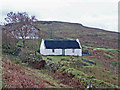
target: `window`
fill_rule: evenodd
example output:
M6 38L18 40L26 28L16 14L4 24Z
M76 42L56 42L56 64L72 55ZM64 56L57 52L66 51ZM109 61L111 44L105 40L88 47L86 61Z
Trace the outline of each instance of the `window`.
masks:
M74 53L74 49L72 49L73 54Z
M55 52L54 48L53 50L52 48L52 52Z

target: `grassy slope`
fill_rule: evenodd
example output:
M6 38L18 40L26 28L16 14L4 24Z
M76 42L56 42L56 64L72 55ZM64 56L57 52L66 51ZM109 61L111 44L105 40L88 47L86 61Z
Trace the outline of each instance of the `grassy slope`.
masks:
M89 64L89 66L80 66L74 67L73 65L71 66L67 66L67 67L72 69L73 67L74 71L73 69L73 74L78 75L76 74L85 75L82 73L84 73L88 76L92 75L96 77L95 78L92 82L93 85L93 81L96 79L98 79L97 81L99 82L98 80L102 80L100 82L103 81L113 84L117 85L118 84L118 80L117 76L118 77L116 73L111 71L107 69L105 69L105 67L101 64L99 64L103 62L98 62L98 60L92 59L90 59L91 61L94 60L92 61L97 63L97 65L96 66ZM51 81L49 82L53 84L56 86L53 86L47 83L44 83L47 88L71 88L71 86L65 85L61 83L59 83L59 80L53 78L55 77L53 76L50 74L49 74L48 70L49 70L47 66L46 68L39 70L31 68L33 67L28 66L25 64L23 64L19 63L20 65L20 69L27 74L33 76L31 77L35 77L42 78L44 80ZM76 61L81 59L81 57L71 57L74 58L75 59L70 59L72 58L68 56L43 56L43 59L48 60L46 61L50 61L47 59L52 58L52 62L58 63L61 59L61 58L65 60L62 61L62 63L69 65L67 64L71 61ZM13 56L10 56L10 57L12 60L13 61L16 63L17 63L17 61L21 60L20 59ZM86 57L82 57L85 58L90 58L88 57L84 56ZM9 60L7 57L7 61L9 62ZM87 63L85 62L83 61L83 63ZM84 78L87 76L82 77ZM5 59L4 57L3 59ZM81 72L78 72L79 71Z
M84 45L95 47L109 48L113 48L117 49L118 47L118 43L120 43L120 41L118 37L118 33L114 32L106 31L101 29L88 27L81 25L83 24L71 23L64 22L50 21L39 21L33 24L35 25L35 26L41 30L41 38L48 39L52 38L53 39L74 39L78 38L83 46ZM14 27L17 25L12 24L12 27ZM9 26L8 24L7 26ZM52 35L51 33L52 31Z
M28 66L25 64L19 63L19 65L15 64L13 65L14 67L11 66L10 68L8 67L7 67L7 71L13 72L12 71L13 69L13 71L17 68L18 70L22 70L20 71L25 72L25 75L28 75L32 77L30 78L37 78L35 77L43 79L43 80L47 82L44 82L45 87L48 88L71 88L71 86L65 85L61 83L60 85L59 82L56 78L55 80L54 77L49 75L48 70L47 68L42 69L40 70L31 68L33 67ZM10 66L9 65L7 65L11 63L10 59L9 58L11 58L14 63L18 63L16 62L20 59L13 56L11 56L8 58L8 57L4 55L3 58L3 60L7 61L9 63L7 64L5 64L6 66ZM4 81L3 80L4 85L3 87L9 86L11 84L7 83L7 86L6 83L4 83L5 82L7 82L6 80L9 80L9 78L4 78L6 79L3 78L5 81ZM4 71L5 68L6 70L5 66L3 69L3 74L6 75L7 73L9 77L9 75L13 76L7 72ZM51 83L53 84L49 84L48 81ZM17 65L18 66L20 67L18 69ZM37 80L35 83L37 84ZM4 62L3 64L4 65ZM12 67L12 70L11 69ZM16 84L17 86L17 83ZM19 87L19 84L18 85ZM5 74L4 73L5 72Z
M78 38L82 44L83 45L91 46L96 47L112 48L118 48L118 33L106 31L101 29L86 27L80 24L71 23L61 22L48 22L42 21L44 22L39 22L35 23L35 26L39 28L41 30L47 32L47 34L45 34L42 38L46 39L47 37L47 39L51 38L56 39L74 39ZM51 33L52 30L52 35Z
M49 59L52 59L52 62L58 63L59 62L63 63L68 65L67 67L76 69L83 72L89 76L90 75L96 76L94 77L99 80L100 80L113 84L118 85L118 75L114 70L114 72L110 70L107 69L106 66L103 65L103 62L95 59L92 59L86 56L83 56L82 58L84 58L94 62L96 62L96 66L89 64L86 62L82 61L82 62L87 64L90 66L79 66L75 67L77 66L74 67L73 65L71 66L69 66L68 62L69 63L72 61L70 57L68 56L43 56L43 59L50 61ZM81 58L82 57L72 57L74 58L73 61L81 60ZM61 59L62 59L64 58L64 59L62 62Z
M111 52L117 55L118 53L118 49L117 51L118 45L118 33L110 32L98 29L85 27L83 25L79 24L64 23L60 22L48 22L40 23L42 22L38 22L34 24L37 26L35 27L37 27L44 32L44 35L42 35L42 38L47 39L51 38L51 37L54 39L74 39L79 38L80 42L82 43L83 49L84 50L94 51L93 50L93 49L100 48L100 46L102 50ZM85 67L81 67L77 68L76 66L76 69L81 71L87 74L88 75L95 75L97 79L98 79L109 82L109 83L116 84L118 83L118 77L116 73L108 69L109 67L103 65L104 61L93 58L92 59L89 57L85 56L84 58L91 60L92 60L97 63L97 66L90 67L92 66ZM37 74L25 70L25 72L31 74L31 75L43 78L46 80L50 80L58 87L71 87L62 84L62 86L57 83L58 81L53 79L48 73L46 69L44 70L38 70L27 67L29 69L32 71L37 72ZM29 40L25 43L28 45L29 50L35 51L38 46L37 46L39 42L40 41L30 40L30 43ZM54 63L55 61L56 63L62 58L71 58L68 56L63 57L57 56L48 56L43 58L46 60L48 58L52 58ZM46 84L48 87L52 87L50 85ZM68 62L69 61L64 61L64 63ZM51 29L53 33L52 32L52 36L51 35ZM76 61L79 58L75 58ZM113 58L115 58L114 56ZM113 63L114 65L114 62Z

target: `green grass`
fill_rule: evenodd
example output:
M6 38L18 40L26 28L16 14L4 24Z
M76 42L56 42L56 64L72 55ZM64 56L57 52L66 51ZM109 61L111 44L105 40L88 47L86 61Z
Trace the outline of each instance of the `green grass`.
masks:
M76 75L77 77L85 77L91 75L95 75L96 79L105 81L109 80L107 81L114 81L110 83L113 84L111 83L116 83L117 85L117 77L115 73L107 70L108 69L104 69L107 68L103 65L102 61L95 59L90 58L86 56L80 57L78 57L72 56L73 59L71 59L71 56L43 56L44 59L49 61L49 58L53 59L52 60L52 62L58 63L60 61L66 65L68 65L62 68L63 70L65 67L66 71L67 72L72 73ZM69 65L71 61L85 63L89 65L87 66L79 66L75 65L75 68L74 65L71 64L69 67ZM81 58L83 58L96 63L96 66L89 64L86 62L81 60ZM83 76L82 75L83 72L85 75L86 76ZM63 61L60 60L63 59ZM81 76L78 76L80 75L81 75ZM71 70L68 70L69 69Z
M2 82L2 87L0 87L0 90L2 88L3 89L7 88L6 87L5 83L2 79L0 82ZM1 86L1 85L0 84L0 86Z
M112 56L106 53L103 54L109 58L114 58Z
M120 68L120 66L118 65L120 65L120 61L111 61L111 64L114 66ZM119 67L118 67L118 66L119 66Z
M90 66L93 65L89 63L82 60L80 59L83 57L71 56L42 56L42 58L48 62L48 61L53 62L58 64L59 63L64 64L70 67L74 67L77 65L74 63L77 63L86 64ZM78 65L76 66L78 67L80 66ZM52 60L49 60L50 59Z
M22 64L21 60L18 56L10 55L7 57L11 58L12 61L16 64Z
M69 62L66 60L70 60L71 61L72 60L70 56L43 56L41 57L45 60L49 60L49 58L52 59L53 62L57 63L61 61L61 59L63 59L62 62ZM73 60L75 61L81 59L81 57L78 57L78 58L74 56L71 57L75 58Z
M86 50L87 48L87 50L92 51L94 49L99 49L104 51L108 51L113 53L116 54L120 54L120 50L118 49L116 49L104 48L93 47L82 45L84 47L82 48ZM90 49L90 48L91 48L92 49ZM88 49L88 48L89 48L89 49Z
M64 73L65 71L69 77L70 73L71 73L76 76L72 78L74 79L77 78L81 78L81 79L84 85L85 84L87 83L88 86L90 79L92 82L92 86L101 88L102 87L115 87L115 85L111 84L101 80L96 79L95 76L91 75L87 75L87 74L79 70L73 68L69 68L64 66L65 67L63 67L58 71L63 71L65 69ZM93 76L93 80L92 78ZM95 68L95 67L94 66L94 68Z

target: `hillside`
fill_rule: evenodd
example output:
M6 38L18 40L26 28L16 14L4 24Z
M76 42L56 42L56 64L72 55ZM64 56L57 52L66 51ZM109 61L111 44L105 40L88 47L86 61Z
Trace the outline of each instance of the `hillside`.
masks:
M81 24L77 23L62 22L56 21L38 21L34 23L34 25L39 31L40 29L40 32L41 38L46 39L76 39L78 38L83 46L85 45L93 47L111 48L117 49L118 48L118 44L120 44L120 39L118 37L120 34L120 33L114 32L109 31L101 29L90 27L85 26ZM9 27L13 29L18 27L19 25L19 23L15 23L17 24L9 24L5 26L2 27L2 30L4 30L4 27Z
M83 25L78 23L61 22L57 21L38 21L34 23L34 25L39 31L40 29L41 37L41 38L46 39L76 39L78 38L83 46L84 45L95 47L112 48L116 49L118 48L118 44L120 44L120 39L118 37L120 34L120 33L114 32L109 31L97 28L89 27ZM9 27L13 29L18 27L19 25L19 23L15 23L17 24L9 24L5 26L2 27L3 31L4 29L4 27Z
M118 74L120 74L118 56L120 55L120 50L118 49L118 45L120 41L118 38L118 34L120 34L116 32L112 32L100 29L87 27L77 23L72 23L53 21L39 21L34 23L34 26L39 30L40 30L41 39L75 39L79 39L82 45L82 51L87 50L91 53L78 57L80 56L46 56L40 55L40 54L37 50L41 40L37 39L27 39L26 42L26 47L24 48L20 48L21 44L21 40L14 45L13 48L7 49L9 48L3 48L2 62L2 79L3 89L6 88L86 88L90 86L94 88L117 88L119 87L119 83L118 79L120 78ZM4 27L10 27L13 29L19 26L19 22L15 24L9 24L3 27L2 30L4 30ZM46 62L44 67L42 69L39 63L43 60ZM20 51L15 54L16 53L11 53L9 52L15 52L19 49L16 49L14 51L14 47L19 47ZM9 38L8 41L11 37L7 37ZM42 58L42 60L39 59Z
M1 62L2 62L3 65L2 66L3 68L2 69L4 73L2 75L2 82L3 80L2 85L3 89L6 88L12 88L10 89L15 88L61 88L61 87L65 88L69 88L72 87L67 85L61 84L56 83L59 81L57 80L56 80L51 76L47 74L49 73L46 73L46 69L40 70L35 69L28 67L26 67L20 64L16 64L5 55L1 56L3 57Z
M48 38L55 39L74 39L78 38L82 44L83 45L91 46L96 47L112 48L118 48L118 41L120 44L120 40L118 40L118 33L116 32L112 32L96 28L87 27L82 25L83 24L73 23L62 22L54 21L39 21L35 23L35 26L41 30L46 32L46 34L41 38L47 39L45 38L50 39Z
M2 79L3 81L2 82L3 88L85 88L89 86L91 81L92 88L114 88L118 86L118 78L117 64L111 62L117 62L117 58L116 55L108 51L104 50L96 50L98 49L91 51L92 55L84 56L80 57L70 56L42 56L42 58L46 61L47 65L45 67L41 69L36 69L35 67L37 66L33 66L26 63L21 63L21 59L18 57L11 55L2 55L2 62L1 60L2 66ZM52 63L53 63L51 67L47 64ZM89 63L92 62L93 62L97 64ZM88 60L86 61L82 60L84 59ZM99 55L100 57L97 56ZM60 66L63 65L62 67Z

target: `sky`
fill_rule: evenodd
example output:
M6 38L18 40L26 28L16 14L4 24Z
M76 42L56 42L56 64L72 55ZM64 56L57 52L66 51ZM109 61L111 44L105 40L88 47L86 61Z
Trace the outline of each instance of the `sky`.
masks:
M4 18L8 15L6 14L12 11L15 12L26 12L30 15L32 16L32 15L36 16L37 19L43 21L61 21L66 22L79 23L84 25L85 26L97 28L104 29L106 30L118 32L118 1L120 0L0 0L0 23L6 22L4 20Z

